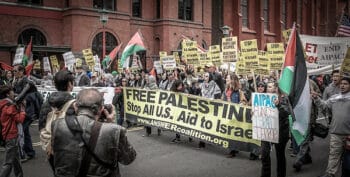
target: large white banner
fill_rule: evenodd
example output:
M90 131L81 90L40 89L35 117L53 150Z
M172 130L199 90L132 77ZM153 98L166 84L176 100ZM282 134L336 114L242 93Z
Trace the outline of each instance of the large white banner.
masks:
M16 52L15 57L13 62L13 66L15 65L22 64L24 53L24 47L18 47L16 50Z
M318 36L300 35L301 40L303 44L304 49L307 56L306 62L308 70L322 68L331 65L337 65L341 64L345 56L347 48L350 46L350 37L324 37Z
M74 87L72 92L70 92L75 99L78 94L78 92L84 89L90 88L94 88L96 89L103 94L104 100L104 104L112 104L112 101L115 93L115 89L112 87ZM52 86L43 86L37 85L38 90L42 95L45 102L53 92L57 92L56 88Z
M265 93L254 93L256 92L252 93L252 123L253 139L261 140L271 142L278 143L279 137L279 113L277 108L274 103L275 102L273 101L279 97L275 94Z

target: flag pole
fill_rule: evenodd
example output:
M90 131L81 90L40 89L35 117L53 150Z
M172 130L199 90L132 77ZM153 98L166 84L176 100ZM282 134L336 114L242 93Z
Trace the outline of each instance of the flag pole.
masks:
M344 6L342 12L340 19L337 24L338 24L337 31L336 29L335 37L337 37L338 36L339 28L340 25L344 16L345 12L345 7L347 6Z

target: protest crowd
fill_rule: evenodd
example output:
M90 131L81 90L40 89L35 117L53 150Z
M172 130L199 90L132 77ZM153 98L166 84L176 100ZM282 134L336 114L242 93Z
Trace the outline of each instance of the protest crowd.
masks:
M55 176L120 176L118 163L127 165L136 160L136 151L126 137L127 129L134 127L144 126L144 139L155 134L160 137L166 126L156 126L138 121L130 117L129 100L129 93L135 94L139 90L146 91L150 94L174 94L176 99L184 97L189 100L193 94L200 105L211 110L211 101L228 105L224 109L239 108L244 108L253 117L259 114L251 106L258 106L256 98L260 95L273 95L270 105L277 111L278 131L275 140L259 139L250 149L244 149L241 145L232 143L240 140L229 141L226 157L233 158L239 153L247 153L248 160L261 160L261 177L270 177L272 168L270 154L274 145L277 162L277 177L286 177L286 166L290 165L294 168L296 173L302 170L303 165L312 165L310 142L314 141L314 137L324 133L330 137L330 143L328 166L322 177L333 177L340 168L343 177L350 177L350 120L348 116L350 112L350 78L335 68L330 74L304 75L309 89L310 112L305 134L301 141L293 135L291 122L298 116L291 105L297 100L291 100L281 84L283 70L272 70L265 74L242 71L236 63L236 71L232 71L230 67L222 68L215 61L207 62L200 67L194 67L193 62L185 57L176 62L177 66L172 68L156 67L149 69L138 67L113 70L111 66L112 61L103 61L101 70L97 71L91 67L87 61L72 67L63 67L51 72L34 69L29 70L22 64L15 65L9 69L2 68L0 84L1 99L0 104L2 135L6 156L0 170L0 177L9 176L13 168L15 176L25 176L20 164L29 161L37 156L33 147L29 128L33 121L38 121L42 147L46 154ZM203 149L210 141L174 131L173 139L169 139L169 143L185 143L198 142L197 149ZM99 88L113 88L113 97L110 104L105 105L104 98ZM47 98L41 93L44 88L56 88ZM285 151L296 160L293 164L286 164ZM74 88L82 88L76 96L71 94ZM229 132L228 125L221 132ZM134 64L132 60L128 61L130 66ZM171 107L166 113L176 109ZM288 45L285 53L287 57L288 51ZM319 121L325 121L321 126Z

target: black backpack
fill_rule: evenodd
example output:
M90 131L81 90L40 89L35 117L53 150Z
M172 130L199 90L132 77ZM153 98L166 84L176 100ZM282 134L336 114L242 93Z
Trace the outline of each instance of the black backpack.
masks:
M3 128L0 120L0 146L3 147L4 147L6 143L5 140L8 134L10 129L9 128L5 135L5 137L2 136L2 128ZM6 104L1 107L0 108L0 117L2 114L2 109L6 106L10 105L12 103L8 102ZM10 125L11 126L12 124L12 120Z

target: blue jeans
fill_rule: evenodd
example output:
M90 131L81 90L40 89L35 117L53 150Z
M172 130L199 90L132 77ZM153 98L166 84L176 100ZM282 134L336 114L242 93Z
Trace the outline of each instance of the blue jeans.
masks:
M350 150L345 150L343 156L342 172L342 177L346 177L350 176Z
M33 120L27 117L26 117L22 125L23 127L24 137L24 141L23 150L27 156L32 157L36 156L35 155L35 150L34 150L32 145L32 141L29 129L31 124L33 121Z

